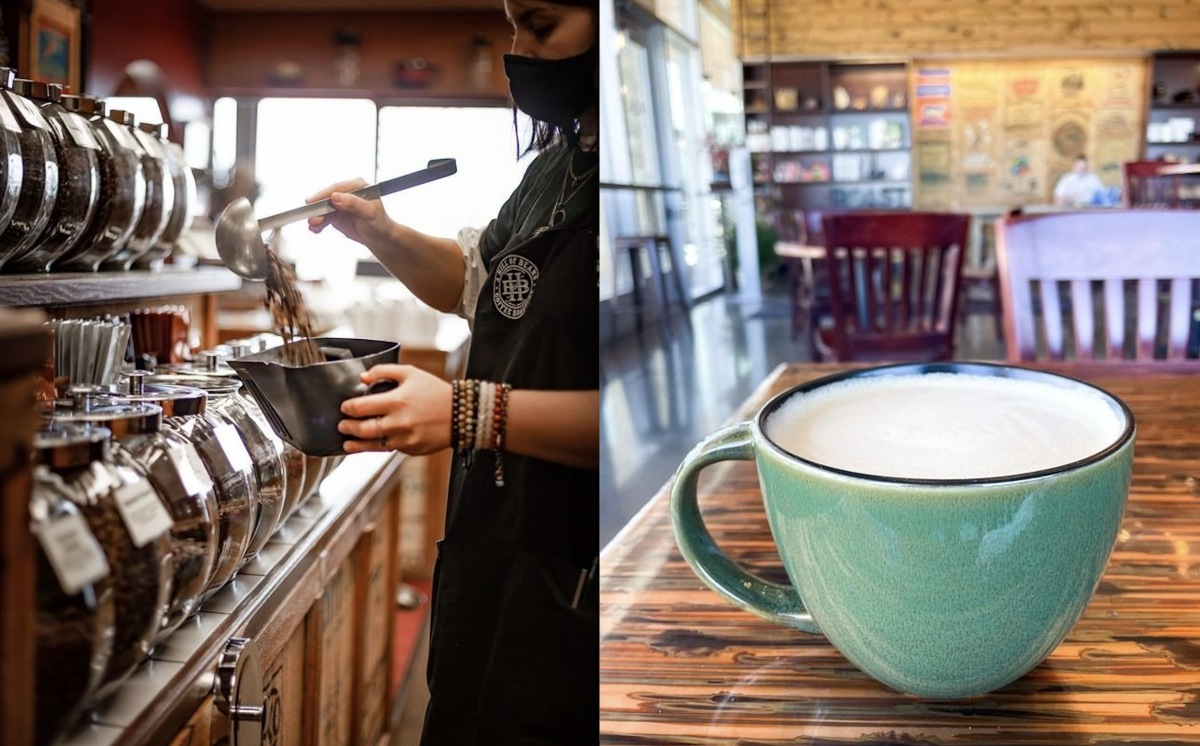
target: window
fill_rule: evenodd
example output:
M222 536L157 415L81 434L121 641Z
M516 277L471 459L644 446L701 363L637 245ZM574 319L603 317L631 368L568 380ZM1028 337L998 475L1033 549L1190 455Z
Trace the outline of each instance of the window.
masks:
M375 171L376 107L371 100L349 99L265 98L258 103L257 118L255 174L259 192L255 205L256 215L263 217L303 205L308 196L331 184L359 177L370 180ZM303 279L351 280L358 259L368 254L366 249L331 229L317 236L310 232L305 222L285 226L282 230L281 253L296 262L298 275Z
M400 222L427 234L453 238L463 226L483 227L497 215L501 206L516 188L532 155L517 162L515 137L511 110L499 108L384 107L379 110L379 137L377 178L381 180L424 168L430 159L448 157L456 158L458 172L449 178L385 198L389 214Z
M373 101L361 99L266 98L258 103L255 151L256 213L262 217L302 205L308 196L333 183L361 177L371 183L425 168L430 159L450 157L457 160L458 172L452 177L383 198L389 215L398 222L430 235L453 238L463 226L485 227L516 188L531 157L517 161L511 110L495 107L377 107ZM369 250L330 229L315 237L303 222L283 228L281 252L296 263L298 275L304 279L321 279L336 284L352 281L358 260L369 257ZM232 167L236 150L236 101L219 99L214 114L214 172Z

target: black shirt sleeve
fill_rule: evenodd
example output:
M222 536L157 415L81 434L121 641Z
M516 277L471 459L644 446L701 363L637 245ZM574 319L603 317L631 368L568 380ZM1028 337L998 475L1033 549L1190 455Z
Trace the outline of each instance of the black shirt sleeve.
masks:
M480 250L485 263L489 265L494 257L505 249L524 227L528 229L529 218L536 209L543 209L548 217L554 195L548 193L544 183L547 172L555 163L555 157L570 152L564 148L552 148L537 155L530 164L517 187L501 208L498 215L483 230L480 239ZM535 202L546 202L536 206Z
M513 233L517 208L524 181L522 182L502 206L497 217L491 220L484 229L480 237L480 250L485 266L489 265L493 257L503 250L510 240Z

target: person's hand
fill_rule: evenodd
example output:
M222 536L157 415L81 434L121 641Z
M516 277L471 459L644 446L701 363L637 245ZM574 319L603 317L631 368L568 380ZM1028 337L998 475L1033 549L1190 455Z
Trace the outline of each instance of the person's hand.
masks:
M339 432L362 439L345 441L345 450L349 453L398 450L411 455L424 455L450 447L452 391L450 384L431 374L409 365L376 365L361 375L361 380L368 386L379 380L386 379L398 381L399 387L383 393L352 398L342 404L342 413L355 419L342 420L338 426Z
M312 218L308 221L310 230L316 234L331 225L348 237L368 247L383 243L388 239L395 224L389 217L380 200L364 200L348 193L368 186L367 182L360 178L331 185L306 199L309 204L329 197L336 211L320 217Z

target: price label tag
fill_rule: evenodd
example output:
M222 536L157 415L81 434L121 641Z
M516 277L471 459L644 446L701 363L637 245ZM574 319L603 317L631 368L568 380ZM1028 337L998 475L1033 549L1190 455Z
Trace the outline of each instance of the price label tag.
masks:
M216 436L229 460L232 467L237 471L251 472L253 468L253 463L244 443L232 424L222 424L216 428Z
M25 122L28 127L46 130L48 126L47 123L35 104L30 100L18 95L12 94L8 100L15 102L15 107L20 118Z
M21 129L9 106L0 98L0 125L9 130L15 133L20 133Z
M77 147L99 150L99 146L88 122L80 115L70 112L64 112L61 118L69 135Z
M185 490L189 495L197 495L207 492L213 484L194 447L191 443L185 443L179 447L170 449L168 453L180 476Z
M140 548L157 538L171 528L173 522L163 503L147 481L123 484L115 493L115 501L135 546Z
M78 593L83 587L95 583L109 574L109 566L102 548L79 513L69 513L56 518L38 531L38 539L65 593L70 596Z

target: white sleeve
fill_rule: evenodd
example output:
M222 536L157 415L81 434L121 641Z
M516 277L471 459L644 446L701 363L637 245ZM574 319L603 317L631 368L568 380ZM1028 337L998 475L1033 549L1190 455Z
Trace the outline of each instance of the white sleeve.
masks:
M1068 188L1069 174L1065 174L1060 177L1053 191L1053 195L1057 198L1062 198L1067 194Z
M486 279L487 268L482 257L480 247L481 229L466 227L459 231L456 240L464 256L465 267L463 293L454 312L459 316L466 319L473 331L475 313L480 291Z

